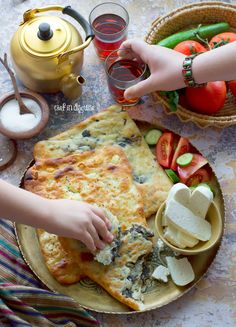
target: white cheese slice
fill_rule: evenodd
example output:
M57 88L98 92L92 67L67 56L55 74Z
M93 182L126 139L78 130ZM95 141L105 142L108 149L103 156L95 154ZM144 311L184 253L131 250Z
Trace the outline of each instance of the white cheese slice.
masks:
M170 239L169 242L181 248L190 247L190 248L195 246L199 241L197 238L192 237L189 235L179 230L172 225L170 223L168 228L169 230L169 235L170 233L173 240L173 242ZM176 244L173 243L174 241Z
M194 214L204 219L205 219L207 213L211 203L212 203L213 199L213 194L211 190L207 187L199 185L195 190L193 190L191 197L191 209Z
M187 247L191 248L198 244L199 242L199 240L198 239L187 234L183 232L179 231L178 232L177 237L178 241L184 243L186 246Z
M166 283L168 282L168 277L166 277L170 274L168 268L164 267L166 266L160 265L154 270L154 271L152 275L152 277L158 280L162 281Z
M178 202L179 202L188 207L190 199L191 193L190 189L184 184L182 183L176 183L171 189L168 195L167 200L167 204L170 200L174 199Z
M169 225L166 229L165 227L164 235L165 239L169 241L172 245L177 246L179 248L184 248L186 247L185 243L178 239L177 235L178 231L177 229L173 230Z
M184 286L188 284L194 280L195 276L194 272L190 263L187 258L176 259L176 258L167 256L166 259L168 269L170 273L172 279L175 284L179 286Z
M209 222L193 214L192 211L187 208L178 202L172 199L168 203L165 210L165 214L168 220L179 230L191 236L200 240L205 241L209 240L211 236L211 226Z
M164 227L168 225L168 222L166 217L163 211L162 220L162 226Z

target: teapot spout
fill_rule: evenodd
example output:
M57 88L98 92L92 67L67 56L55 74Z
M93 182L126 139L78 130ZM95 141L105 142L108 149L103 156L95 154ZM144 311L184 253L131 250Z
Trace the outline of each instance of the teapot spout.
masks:
M69 75L64 76L61 81L61 86L60 88L63 93L67 98L71 99L75 99L81 96L82 92L82 86L85 82L85 80L83 76L79 75L77 76L73 74L69 74Z

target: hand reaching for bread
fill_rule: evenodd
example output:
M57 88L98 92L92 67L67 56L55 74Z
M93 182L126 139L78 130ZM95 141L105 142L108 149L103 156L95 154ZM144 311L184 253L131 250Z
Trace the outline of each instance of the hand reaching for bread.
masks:
M49 200L48 204L50 209L49 212L52 227L47 227L47 231L62 236L72 238L79 240L85 244L92 253L97 249L103 249L106 242L110 242L113 240L113 236L110 232L111 224L109 220L106 216L103 210L95 206L82 202L70 200Z

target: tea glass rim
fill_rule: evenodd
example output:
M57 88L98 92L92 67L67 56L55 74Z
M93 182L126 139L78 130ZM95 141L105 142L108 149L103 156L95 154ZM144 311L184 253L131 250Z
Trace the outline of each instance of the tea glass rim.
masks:
M91 11L89 15L89 22L93 31L94 31L99 34L102 35L106 36L113 35L121 34L123 32L128 28L129 22L129 14L125 7L117 3L113 2L104 2L95 6ZM95 28L93 27L91 19L91 15L97 7L99 7L106 4L110 4L118 6L122 8L125 12L127 16L127 20L126 25L123 29L117 32L111 34L107 33L103 33L99 31ZM94 21L97 17L93 20Z
M143 62L141 63L145 66L144 67L142 74L138 77L137 77L134 79L129 81L125 81L123 80L117 79L111 76L108 71L110 69L108 68L107 67L107 62L109 58L112 54L121 50L121 51L123 50L127 51L127 50L131 51L131 49L123 48L119 48L117 49L112 51L106 58L104 63L105 65L105 71L108 77L115 81L120 82L132 83L138 80L143 77L144 73L145 74L147 70L147 64ZM133 61L130 59L129 59L129 60Z

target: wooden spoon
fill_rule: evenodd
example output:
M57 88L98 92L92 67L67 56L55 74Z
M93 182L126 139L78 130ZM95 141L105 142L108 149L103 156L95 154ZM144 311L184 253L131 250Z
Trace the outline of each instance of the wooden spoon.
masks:
M0 56L0 61L6 69L10 76L13 86L15 94L15 97L18 103L20 111L20 114L31 113L35 114L30 110L24 104L18 89L15 76L14 73L10 68L7 61L7 55L5 52L4 57L4 61Z

